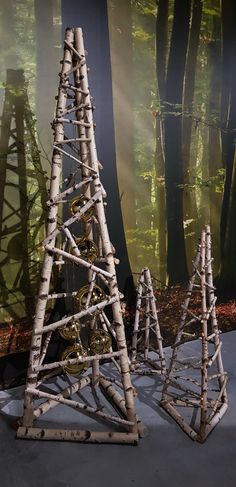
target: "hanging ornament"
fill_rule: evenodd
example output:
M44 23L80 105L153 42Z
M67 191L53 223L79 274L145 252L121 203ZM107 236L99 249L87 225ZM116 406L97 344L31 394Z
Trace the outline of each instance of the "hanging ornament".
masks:
M91 333L89 340L89 345L91 355L109 353L110 349L112 343L110 335L105 330L99 329L101 330L93 330Z
M86 196L82 195L78 196L77 196L70 201L70 210L72 215L74 215L84 207L90 200ZM86 212L81 215L81 220L86 221L86 222L90 220L94 212L94 208L92 205Z
M65 349L62 355L62 360L80 359L81 358L87 357L87 351L80 344L76 343ZM64 372L68 375L71 375L76 377L80 375L82 372L88 368L88 363L86 362L82 362L84 363L79 363L71 365L67 365L63 367Z
M80 252L82 258L88 262L92 263L97 259L98 255L98 250L96 244L90 239L86 237L76 237L75 240L77 247Z
M79 321L77 321L73 320L73 321L67 324L58 330L61 336L64 340L70 341L78 339L81 327L81 325Z
M77 293L75 297L75 305L78 309L79 310L84 309L86 305L90 287L91 286L87 285L81 288ZM89 303L89 307L97 304L106 299L106 295L102 288L101 289L98 285L94 285L91 295Z

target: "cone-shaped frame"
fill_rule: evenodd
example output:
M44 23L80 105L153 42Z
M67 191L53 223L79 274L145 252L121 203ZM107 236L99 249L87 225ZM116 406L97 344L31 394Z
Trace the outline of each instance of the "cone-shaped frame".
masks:
M141 375L145 375L166 374L166 365L162 343L163 340L161 334L156 305L156 299L154 295L153 286L150 270L148 268L144 268L140 275L137 288L137 298L134 325L132 338L131 359L131 371ZM138 350L138 344L144 338L144 350Z
M181 320L173 347L173 352L163 388L161 405L193 440L203 442L225 413L227 409L227 396L226 391L227 375L224 370L222 361L221 350L222 344L217 322L215 305L216 301L213 282L211 248L211 238L210 227L206 226L202 232L201 238L193 264L193 272L188 285L186 300L182 306L183 310ZM186 339L198 337L199 353L197 357L186 356L186 350L184 343Z
M114 250L109 237L104 208L105 191L100 181L99 170L101 166L98 161L94 133L93 110L89 91L85 53L81 28L68 29L65 35L64 50L55 117L53 122L54 138L50 192L48 204L47 234L44 241L45 253L40 282L40 286L35 315L25 396L23 421L17 432L18 438L52 439L91 442L114 442L136 444L138 440L138 423L135 411L133 387L131 383L127 351L120 299L116 276ZM111 347L103 352L90 354L85 349L79 354L50 363L45 363L46 354L53 332L78 321L90 330L100 327L115 337L118 351L113 351ZM90 416L98 422L102 420L116 426L114 431L87 431L64 429L47 429L34 426L34 421L58 404L67 405ZM50 285L53 286L52 270L58 263L61 268L65 263L72 274L84 267L86 278L85 293L74 289L61 293L50 293ZM44 382L54 371L70 369L74 365L81 373L80 379L57 393L53 390L45 392ZM46 317L47 305L51 299L63 299L71 299L75 306L71 313L59 320L49 324ZM82 255L73 232L80 228L81 236L96 241L93 247L98 249L97 259L91 262ZM120 381L105 377L100 368L100 360L113 361L119 359ZM58 221L58 206L69 201L72 216L62 223ZM87 399L83 402L73 395L89 386L95 401L88 403ZM61 176L64 156L75 166L61 184ZM108 305L111 309L109 319L105 311ZM117 413L111 413L109 408L112 404ZM78 336L79 343L74 345L78 347L82 342ZM38 399L45 400L39 406ZM104 397L108 400L105 404Z

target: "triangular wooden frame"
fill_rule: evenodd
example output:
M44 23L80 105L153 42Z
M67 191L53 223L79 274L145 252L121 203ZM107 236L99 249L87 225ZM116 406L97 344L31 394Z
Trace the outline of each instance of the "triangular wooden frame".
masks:
M166 374L166 363L162 343L163 340L161 334L156 305L156 299L154 295L152 279L150 271L147 267L142 270L138 281L137 292L137 298L135 316L132 338L131 355L131 371L139 375L145 375ZM139 335L141 338L143 331L145 335L144 351L138 351ZM150 345L150 334L153 334L154 344Z
M64 50L57 102L56 115L53 122L54 136L50 193L48 204L47 234L44 242L45 254L42 269L34 322L22 422L17 431L17 438L49 439L94 442L124 443L137 444L142 424L136 417L133 388L130 377L129 365L120 298L116 276L114 250L109 237L104 207L105 191L100 180L99 170L101 166L98 161L95 141L93 117L93 108L89 91L86 61L81 28L68 28L65 35ZM117 351L112 350L87 356L82 356L50 363L44 361L53 331L61 329L75 320L89 319L94 327L99 316L116 338ZM77 291L50 294L50 285L53 266L64 262L87 269L88 290L86 303L82 308L52 323L46 323L46 306L49 299L73 297ZM33 422L58 404L63 404L85 413L98 421L104 420L109 424L116 425L115 429L107 431L90 431L36 427ZM51 374L64 369L64 367L84 363L91 367L92 373L86 371L81 378L58 393L45 391L43 384ZM89 261L81 255L70 226L79 221L87 238L92 239L95 231L99 253L96 263ZM94 406L87 405L71 398L76 393L88 385L105 395L118 414L115 415L103 410L103 405L99 404ZM84 202L71 217L62 223L58 223L58 206L82 188ZM118 373L120 373L120 381L106 377L100 369L100 361L119 360ZM76 165L74 172L64 180L64 190L60 182L64 155ZM95 303L90 300L98 278L106 287L107 291L101 300ZM105 312L108 305L112 308L112 325ZM73 127L78 131L78 135L65 134L68 127ZM61 247L57 242L62 235L64 240ZM37 399L45 399L44 403L39 405ZM41 373L47 374L40 378ZM93 213L88 213L92 207Z
M213 284L211 246L211 235L209 226L205 226L201 236L201 240L198 246L195 258L193 262L193 272L189 281L186 299L182 307L183 311L176 337L171 358L162 393L161 405L193 440L204 442L209 434L225 413L228 406L226 389L227 375L223 367L221 352L222 344L218 327L215 304L216 303L215 288ZM184 344L187 338L198 338L200 347L198 358L185 357ZM200 304L196 309L196 293L199 297ZM195 328L200 325L200 332Z

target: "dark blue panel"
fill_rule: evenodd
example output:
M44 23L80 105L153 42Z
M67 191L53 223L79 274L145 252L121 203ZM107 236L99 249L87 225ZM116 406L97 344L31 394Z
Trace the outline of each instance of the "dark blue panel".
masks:
M119 198L116 167L114 131L113 116L111 71L109 45L108 20L107 15L107 5L106 0L62 0L62 32L64 33L66 27L81 27L83 30L85 48L88 53L87 61L90 68L89 79L91 93L94 98L94 103L96 107L94 114L94 119L97 125L96 130L96 141L98 153L98 158L103 165L104 169L101 174L102 181L108 195L107 201L108 203L107 218L111 240L116 249L116 255L120 260L120 265L117 267L119 283L122 289L126 277L130 274L130 270L127 253L123 228Z

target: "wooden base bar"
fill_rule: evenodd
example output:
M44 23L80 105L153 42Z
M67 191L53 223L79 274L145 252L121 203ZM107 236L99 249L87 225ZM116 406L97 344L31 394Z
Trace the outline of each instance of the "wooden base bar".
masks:
M21 426L18 428L16 436L18 438L25 439L42 440L71 441L75 442L96 443L114 443L123 444L138 445L138 434L134 433L118 432L98 432L86 430L85 431L81 430L55 429L33 428L35 427L27 428Z

